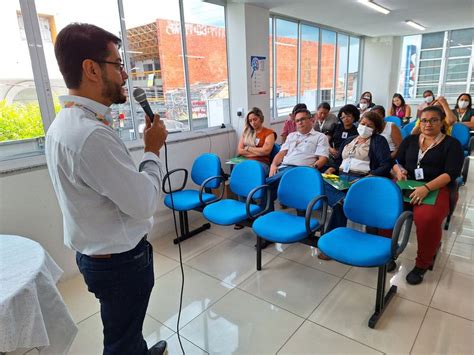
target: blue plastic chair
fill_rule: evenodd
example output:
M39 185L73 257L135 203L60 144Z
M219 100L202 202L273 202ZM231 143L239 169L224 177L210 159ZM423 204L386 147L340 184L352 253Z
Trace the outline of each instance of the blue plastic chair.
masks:
M449 229L450 222L456 206L457 194L459 187L465 184L467 180L469 169L469 156L471 152L471 141L470 132L469 128L465 125L461 123L455 123L452 127L451 136L459 141L463 149L464 159L461 175L456 179L450 187L450 198L449 213L446 219L444 227L445 231Z
M188 171L182 168L172 170L163 178L162 189L164 193L168 194L164 200L164 204L169 208L179 212L179 222L181 235L173 241L176 244L212 227L208 222L197 229L189 231L188 211L192 210L201 211L205 205L215 202L222 198L224 191L224 178L222 174L220 158L215 154L207 153L200 156L194 161L191 172L191 179L195 184L200 186L199 190L195 189L184 189L187 183L188 177ZM184 178L181 187L174 189L169 188L171 174L184 171ZM219 197L211 193L211 189L216 189L221 186L222 189Z
M406 125L402 128L401 129L402 137L405 138L411 134L411 132L415 126L416 124L416 120L414 120Z
M384 118L386 122L391 122L395 124L396 124L400 129L402 125L402 121L399 117L395 116L389 116Z
M269 159L270 157L270 162L272 162L274 158L279 152L281 148L281 145L277 143L274 143L274 145L270 154Z
M408 242L413 219L412 212L403 210L403 201L401 191L395 183L388 179L379 177L369 177L360 180L351 186L345 199L343 209L347 218L357 223L380 229L393 229L391 239L345 227L335 229L323 235L318 242L318 247L324 254L337 261L348 265L360 267L379 267L376 297L375 313L369 318L368 327L373 328L397 290L397 286L393 285L385 296L385 288L387 265L391 260L395 260L405 248ZM403 237L400 244L399 240L401 231L404 224Z
M290 170L282 176L277 192L278 200L286 206L294 208L298 211L306 211L304 216L295 215L281 211L275 211L264 215L255 220L252 227L257 236L257 270L261 270L261 251L262 239L272 242L288 244L301 241L312 236L319 230L323 234L327 213L327 196L324 195L324 184L320 173L316 169L307 167L298 167ZM312 211L322 209L322 216L320 221L312 217Z
M245 200L245 202L232 199L224 199L206 206L203 211L204 217L211 222L220 225L232 225L237 223L242 224L253 221L253 219L259 216L267 211L270 203L270 192L265 184L265 177L263 167L256 161L250 160L246 160L234 167L230 176L230 190L238 197ZM253 201L256 199L265 200L266 204L265 208Z

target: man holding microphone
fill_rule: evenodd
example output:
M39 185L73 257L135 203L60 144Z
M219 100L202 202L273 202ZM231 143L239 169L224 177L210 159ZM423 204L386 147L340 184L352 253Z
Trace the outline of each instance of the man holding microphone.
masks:
M59 97L63 107L48 130L46 137L46 157L48 168L63 216L65 245L76 251L76 262L90 291L100 300L104 339L104 354L163 354L166 350L166 341L161 341L148 350L142 334L143 323L154 282L152 245L145 239L153 224L153 216L159 200L162 177L162 164L159 157L160 150L166 140L167 132L162 122L156 114L152 123L146 116L146 127L144 131L144 154L138 170L127 148L111 127L111 105L126 102L124 86L128 77L119 54L120 38L94 25L73 23L61 30L56 39L55 55L70 95Z

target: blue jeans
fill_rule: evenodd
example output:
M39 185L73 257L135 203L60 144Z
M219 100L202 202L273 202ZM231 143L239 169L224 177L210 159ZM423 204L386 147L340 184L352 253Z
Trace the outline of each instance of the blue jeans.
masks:
M148 354L148 348L142 334L142 328L151 292L154 285L153 258L152 246L143 238L134 249L120 254L114 254L109 258L93 258L78 252L76 254L76 261L90 292L94 293L96 297L100 301L104 338L104 349L103 354Z
M326 233L336 228L341 227L345 227L347 224L347 218L344 213L343 208L343 201L346 195L347 190L339 190L334 187L325 181L324 184L325 189L325 193L328 198L328 203L332 209L332 213L329 219L328 224L326 228ZM362 178L359 176L343 174L342 173L341 178L346 179L350 182Z

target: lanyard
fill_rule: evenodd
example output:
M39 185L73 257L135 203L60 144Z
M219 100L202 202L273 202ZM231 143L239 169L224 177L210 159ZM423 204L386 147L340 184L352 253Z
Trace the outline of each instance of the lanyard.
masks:
M72 101L67 101L66 103L65 101L63 107L66 108L76 107L80 108L85 111L93 115L94 115L95 118L107 126L111 125L110 124L110 122L106 119L105 115L102 115L97 113L85 106Z
M442 140L443 136L443 134L441 133L439 133L432 144L423 152L422 152L421 148L425 137L422 135L420 135L419 147L417 163L417 168L420 168L420 163L423 158L428 151L434 147Z

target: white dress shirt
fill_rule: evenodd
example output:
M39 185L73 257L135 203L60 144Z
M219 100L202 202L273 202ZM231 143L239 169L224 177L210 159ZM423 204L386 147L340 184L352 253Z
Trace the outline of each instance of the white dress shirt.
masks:
M311 129L310 133L302 134L297 131L289 134L284 144L282 145L281 150L288 150L282 162L281 167L288 166L310 166L315 163L317 157L321 156L325 157L329 157L329 144L327 136L324 134Z
M126 146L111 128L98 120L95 116L110 117L110 108L87 98L75 96L61 96L61 102L73 102L84 107L75 106L68 108L62 108L47 132L45 151L48 168L63 216L65 245L85 255L98 255L119 253L133 249L144 235L150 231L153 223L153 216L159 200L162 175L160 158L153 153L145 153L141 163L139 172Z

